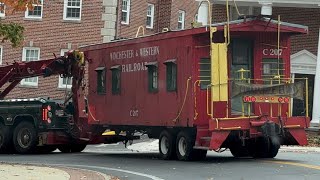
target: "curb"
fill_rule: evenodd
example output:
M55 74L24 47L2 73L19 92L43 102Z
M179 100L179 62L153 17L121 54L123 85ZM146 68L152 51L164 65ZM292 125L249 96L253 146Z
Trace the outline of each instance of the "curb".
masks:
M304 153L313 152L319 152L320 154L320 147L309 147L293 146L280 146L282 147L278 150L281 152L306 152Z
M91 170L77 168L69 167L62 167L52 165L36 164L23 164L3 162L0 162L0 174L2 175L0 179L8 179L17 180L22 178L24 179L41 180L39 179L54 180L58 179L61 180L80 180L78 179L85 180L111 180L115 178L102 173Z

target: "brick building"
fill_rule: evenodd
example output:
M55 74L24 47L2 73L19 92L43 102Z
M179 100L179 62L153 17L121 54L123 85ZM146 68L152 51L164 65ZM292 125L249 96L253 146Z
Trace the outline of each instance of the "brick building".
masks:
M168 28L169 30L186 29L191 27L191 22L193 22L196 14L198 3L192 0L184 1L186 0L119 0L118 3L119 9L117 23L118 21L116 33L117 38L130 38L135 37L138 29L141 25L145 30L145 34L152 34L160 32L165 28ZM141 28L140 35L143 33Z
M53 53L59 55L71 49L75 49L81 46L96 43L101 43L103 39L107 39L111 36L115 36L109 31L110 27L106 26L107 21L111 23L112 19L102 17L108 17L113 12L108 10L110 7L115 8L108 0L40 0L39 4L35 4L33 11L19 12L12 14L0 13L1 23L11 22L15 22L24 26L25 30L24 34L25 38L23 44L19 47L13 49L9 43L1 43L1 57L0 64L12 63L14 61L31 61L41 59L45 59L54 58ZM44 79L42 77L25 79L7 96L8 98L29 97L48 97L61 99L69 88L72 81L55 76Z

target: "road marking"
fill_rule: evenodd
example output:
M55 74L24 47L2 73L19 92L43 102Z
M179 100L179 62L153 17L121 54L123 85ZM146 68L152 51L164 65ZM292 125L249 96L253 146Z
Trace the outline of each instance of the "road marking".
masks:
M281 164L295 166L303 167L307 168L312 169L320 170L320 166L307 164L299 163L292 162L282 161L262 161L265 162L270 163Z
M100 169L110 171L115 171L122 172L135 175L144 177L154 180L165 180L158 177L151 175L138 172L134 171L132 171L121 169L113 168L103 167L95 166L81 165L65 164L49 164L52 165L57 166L74 167L89 168L96 169Z

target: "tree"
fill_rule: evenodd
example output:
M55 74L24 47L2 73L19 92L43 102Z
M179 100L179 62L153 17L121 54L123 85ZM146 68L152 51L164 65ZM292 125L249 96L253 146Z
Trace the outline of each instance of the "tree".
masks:
M16 47L20 45L23 41L23 39L24 27L16 23L10 22L12 23L2 23L0 20L0 38L2 39L2 43L6 41L7 41L11 42L13 47ZM31 9L33 8L33 4L37 4L40 0L1 0L1 3L0 10L4 10L5 7L5 13L10 14L14 13L18 11L25 11L27 7L28 8Z

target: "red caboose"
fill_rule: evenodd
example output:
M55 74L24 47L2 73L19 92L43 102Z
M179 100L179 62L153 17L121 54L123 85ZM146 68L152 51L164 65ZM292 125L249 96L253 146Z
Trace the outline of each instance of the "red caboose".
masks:
M255 18L232 21L229 29L227 23L214 24L210 27L195 28L187 30L166 32L154 35L102 44L88 46L81 49L90 60L89 67L89 87L88 98L89 124L96 125L101 125L117 132L124 131L132 135L135 131L143 131L153 138L159 138L159 147L162 158L169 159L176 156L181 160L205 157L207 150L218 150L222 148L229 148L234 156L275 157L281 144L307 145L307 141L304 129L309 125L309 117L291 117L291 103L293 98L308 99L304 97L307 90L303 82L293 83L290 78L290 36L297 34L303 34L308 32L308 28L304 26L280 22L265 18Z

